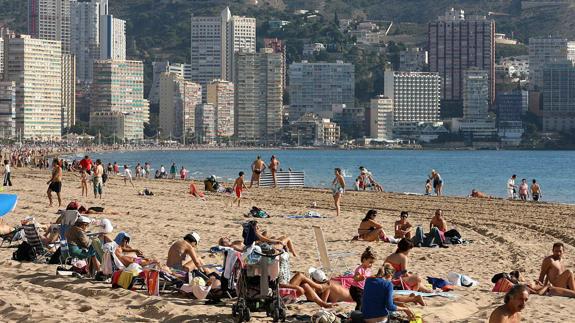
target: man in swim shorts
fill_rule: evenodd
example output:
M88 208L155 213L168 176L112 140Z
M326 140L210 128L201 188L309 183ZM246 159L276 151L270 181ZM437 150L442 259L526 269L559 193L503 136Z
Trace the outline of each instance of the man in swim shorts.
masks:
M56 193L58 199L59 207L61 206L61 196L60 194L62 186L62 170L59 164L59 161L56 157L53 161L53 168L51 178L47 183L49 186L47 191L47 195L49 200L49 207L53 206L52 205L52 192Z
M259 155L256 159L252 164L252 175L249 188L251 188L252 187L254 182L256 182L259 188L259 181L261 173L265 170L266 166L264 162Z
M239 208L243 189L247 189L245 185L244 178L244 173L245 172L241 171L239 173L239 177L235 180L234 185L232 189L233 190L233 194L235 194L234 200L232 202L231 207L237 200L237 204Z

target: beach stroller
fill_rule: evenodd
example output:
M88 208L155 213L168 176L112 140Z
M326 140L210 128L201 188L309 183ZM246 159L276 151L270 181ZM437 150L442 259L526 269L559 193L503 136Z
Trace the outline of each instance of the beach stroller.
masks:
M243 254L244 261L240 272L236 286L237 296L237 302L232 307L232 312L235 322L251 321L251 312L261 312L265 311L267 316L272 318L274 322L285 321L286 317L286 308L280 295L279 290L279 265L280 257L283 251L275 250L272 246L265 244L255 245L253 240L251 244L246 244L248 247ZM245 242L249 242L252 236L250 233L255 229L254 220L244 224L244 236Z

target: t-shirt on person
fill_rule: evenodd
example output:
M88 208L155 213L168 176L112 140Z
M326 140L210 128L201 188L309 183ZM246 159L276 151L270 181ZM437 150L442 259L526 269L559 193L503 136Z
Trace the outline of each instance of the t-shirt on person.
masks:
M365 268L361 265L356 268L354 275L362 275L364 278L364 280L358 281L353 280L352 284L350 285L355 286L361 289L364 289L365 284L365 280L372 275L371 269L369 268Z
M369 319L389 316L389 312L397 311L397 308L393 300L393 286L391 282L382 278L367 278L365 281L361 311L363 315L364 319Z

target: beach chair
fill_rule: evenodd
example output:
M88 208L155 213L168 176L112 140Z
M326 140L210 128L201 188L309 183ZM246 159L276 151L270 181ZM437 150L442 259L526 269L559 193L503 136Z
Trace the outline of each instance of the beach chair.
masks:
M318 249L318 255L322 269L327 272L333 272L336 268L340 268L342 266L337 266L340 260L347 257L356 255L352 252L338 252L330 253L328 252L324 236L321 227L317 226L312 226L312 227L316 241L317 251ZM332 266L331 261L334 260L335 267Z
M65 210L62 214L60 221L60 263L65 264L71 256L70 255L66 238L66 234L71 227L75 224L80 214L77 210Z
M43 263L47 262L50 255L49 251L43 244L41 240L37 224L27 224L22 226L23 231L24 229L24 234L27 242L34 251L36 258L35 262L39 263Z

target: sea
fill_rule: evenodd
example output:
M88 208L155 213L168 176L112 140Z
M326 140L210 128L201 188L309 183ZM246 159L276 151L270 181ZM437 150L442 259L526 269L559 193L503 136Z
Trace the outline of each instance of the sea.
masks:
M444 182L444 195L455 196L468 196L473 188L492 196L505 197L507 181L513 174L517 175L516 185L524 178L530 183L535 178L542 188L542 200L563 203L575 204L575 151L498 151L490 150L468 151L408 150L229 150L201 150L181 151L164 150L162 151L117 151L91 154L92 159L101 159L105 164L117 162L121 165L126 164L133 168L138 163L150 162L154 170L163 165L168 169L174 161L179 169L183 166L189 170L190 178L202 180L213 174L223 181L233 181L239 171L244 171L248 180L250 175L250 166L258 154L267 164L272 154L279 158L283 170L305 171L305 186L320 187L329 187L334 177L334 167L342 168L348 187L352 187L359 172L359 167L364 166L371 172L376 180L384 186L385 191L404 193L424 193L425 182L433 168L440 173ZM78 154L76 158L80 159L83 154Z

